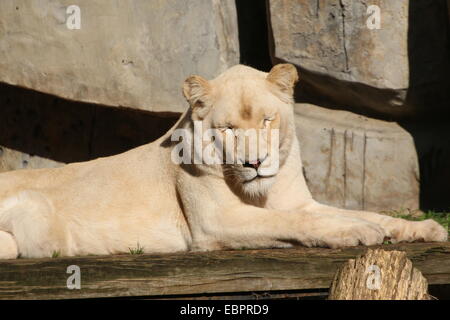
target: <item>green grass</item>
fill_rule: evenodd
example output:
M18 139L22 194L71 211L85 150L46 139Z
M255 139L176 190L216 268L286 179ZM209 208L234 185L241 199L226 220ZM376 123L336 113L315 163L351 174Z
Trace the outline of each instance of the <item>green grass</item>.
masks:
M143 254L144 252L144 248L139 245L141 244L137 243L137 247L133 248L129 248L130 254L132 255L136 255Z
M52 256L52 258L58 258L60 255L60 251L59 250L57 251L53 251Z

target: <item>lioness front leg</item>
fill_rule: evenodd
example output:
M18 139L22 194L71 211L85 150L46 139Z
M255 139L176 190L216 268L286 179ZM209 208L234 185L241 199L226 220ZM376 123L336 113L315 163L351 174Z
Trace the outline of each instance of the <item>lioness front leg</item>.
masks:
M258 248L271 246L275 247L286 246L287 243L296 242L309 247L318 246L335 248L348 246L381 244L385 236L383 229L375 224L359 219L344 217L322 213L304 211L299 214L298 210L286 211L272 210L249 206L239 206L231 209L225 210L208 221L207 226L203 229L207 237L219 243L221 247L232 248Z
M391 217L386 215L365 211L347 210L335 208L317 203L313 203L304 209L314 212L329 213L344 217L364 219L365 220L378 225L382 227L387 237L389 237L393 243L400 242L427 241L425 242L443 242L448 240L448 231L442 226L432 219L428 219L423 221L409 221L404 219Z

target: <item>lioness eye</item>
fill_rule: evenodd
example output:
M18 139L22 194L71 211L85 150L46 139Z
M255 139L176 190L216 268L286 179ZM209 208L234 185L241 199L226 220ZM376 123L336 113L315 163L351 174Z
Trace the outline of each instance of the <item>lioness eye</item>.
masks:
M263 122L265 128L266 127L270 124L269 123L274 119L272 118L265 118Z
M231 132L232 132L233 128L232 126L223 126L225 127L220 127L219 130L223 132L228 132L226 133Z

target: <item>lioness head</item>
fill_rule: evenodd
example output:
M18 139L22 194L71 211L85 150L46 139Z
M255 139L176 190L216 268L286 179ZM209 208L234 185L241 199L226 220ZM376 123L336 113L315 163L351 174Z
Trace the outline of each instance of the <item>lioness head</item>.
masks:
M199 76L192 76L186 79L183 86L183 93L191 108L191 121L196 122L201 122L202 132L213 129L219 134L213 136L216 142L223 146L224 153L222 166L224 177L236 187L250 196L263 196L273 183L287 153L293 132L292 110L293 98L293 87L298 80L298 76L295 66L288 64L280 64L273 67L269 73L262 72L246 66L238 65L231 68L216 78L209 81Z

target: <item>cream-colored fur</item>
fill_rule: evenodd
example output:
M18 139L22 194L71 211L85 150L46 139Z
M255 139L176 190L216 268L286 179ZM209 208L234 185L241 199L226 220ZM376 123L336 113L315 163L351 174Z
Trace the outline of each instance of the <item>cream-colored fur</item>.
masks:
M294 242L309 246L337 247L380 244L386 236L395 241L447 241L447 231L435 221L411 222L369 212L344 210L321 205L313 200L303 177L299 146L294 129L292 98L292 89L297 79L297 72L292 65L276 65L269 74L239 65L230 69L214 80L208 81L198 76L188 77L182 89L191 107L168 133L156 141L115 156L66 165L62 168L12 171L0 174L0 258L14 258L19 254L24 257L50 257L55 251L65 256L122 253L140 245L146 252L167 252L229 248L288 247ZM194 120L202 121L204 128L217 128L227 130L269 127L280 130L280 165L278 170L264 173L264 158L260 168L238 165L175 164L170 155L176 143L170 140L174 129L186 129L192 131Z

